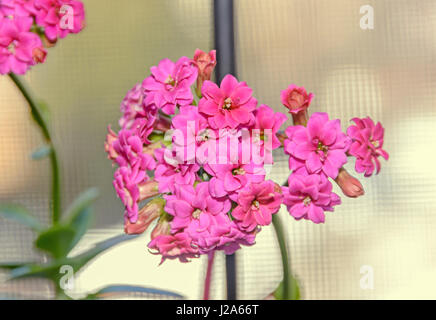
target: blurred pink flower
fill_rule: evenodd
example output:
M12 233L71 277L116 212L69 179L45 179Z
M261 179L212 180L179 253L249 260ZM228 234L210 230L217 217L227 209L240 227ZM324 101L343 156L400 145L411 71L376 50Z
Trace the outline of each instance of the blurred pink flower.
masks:
M0 74L7 74L11 72L18 74L25 74L28 69L33 65L45 61L46 52L38 35L29 31L33 22L32 18L28 17L17 17L13 19L5 18L0 19Z
M292 174L288 180L289 187L282 187L283 195L283 203L286 205L289 212L295 219L299 220L303 218L314 222L315 223L323 223L325 219L324 211L333 211L333 206L337 205L341 203L339 196L332 192L332 185L324 175L316 174L304 176L296 174Z
M166 259L178 259L182 262L188 262L190 258L198 258L198 249L192 245L192 240L186 232L181 232L173 235L159 235L152 240L147 246L152 250L157 250L151 253L156 254L162 255L161 265Z
M360 173L364 173L365 178L371 176L376 168L376 174L378 174L381 168L381 164L377 157L382 156L385 160L389 160L389 154L383 149L384 129L379 121L375 126L373 120L369 117L361 119L359 118L353 118L355 125L350 126L347 130L348 135L352 140L352 144L348 152L356 158L355 170Z

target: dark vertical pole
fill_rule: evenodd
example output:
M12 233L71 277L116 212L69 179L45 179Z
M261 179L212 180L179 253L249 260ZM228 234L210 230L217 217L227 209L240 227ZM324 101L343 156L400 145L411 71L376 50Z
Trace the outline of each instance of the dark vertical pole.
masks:
M233 7L233 0L214 0L214 17L215 39L215 48L217 51L217 56L216 77L217 83L220 83L223 78L227 73L236 76L235 63L234 32ZM226 255L226 271L227 293L227 300L236 300L236 266L235 255Z

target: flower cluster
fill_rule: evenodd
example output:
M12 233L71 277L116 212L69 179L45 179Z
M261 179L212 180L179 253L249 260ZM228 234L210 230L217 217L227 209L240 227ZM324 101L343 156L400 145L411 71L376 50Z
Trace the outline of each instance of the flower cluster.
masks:
M370 119L354 119L356 125L349 128L347 134L342 132L339 120L331 120L326 113L314 113L309 120L307 110L313 98L304 88L292 85L281 93L282 102L294 119L294 125L287 128L284 134L278 131L287 119L286 115L275 111L267 105L260 105L253 95L253 90L244 82L239 82L233 75L226 75L218 85L210 80L216 61L215 51L207 52L196 50L193 58L182 57L176 61L165 59L151 69L151 74L129 91L121 104L120 130L117 134L110 127L104 147L109 157L117 167L114 176L114 187L125 208L125 232L132 234L142 233L156 220L148 246L151 252L162 256L162 261L174 258L184 262L219 249L230 255L244 245L253 245L261 227L270 225L274 216L284 203L294 218L311 220L317 224L325 221L324 213L340 203L340 197L332 192L333 186L329 179L335 180L347 196L356 197L364 193L359 181L350 175L343 167L349 156L356 156L356 170L368 176L376 169L380 170L379 155L387 158L387 153L381 149L383 141L383 130L380 124L375 125ZM282 146L289 157L290 174L287 186L282 187L267 179L265 166L273 164L272 151Z
M85 14L82 2L75 0L0 0L0 74L7 74L11 72L18 74L25 74L30 67L37 64L45 61L47 52L45 48L51 47L57 42L58 38L64 38L70 33L78 33L83 29L85 20Z

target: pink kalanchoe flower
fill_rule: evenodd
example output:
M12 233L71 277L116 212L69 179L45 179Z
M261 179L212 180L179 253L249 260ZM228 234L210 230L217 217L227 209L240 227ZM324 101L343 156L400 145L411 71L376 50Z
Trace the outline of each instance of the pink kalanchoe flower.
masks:
M209 192L208 182L203 182L198 184L195 188L190 185L176 185L174 195L168 195L164 197L167 201L165 208L165 211L174 217L171 223L171 229L173 233L184 229L190 225L194 220L198 220L203 213L206 213L216 215L229 212L231 208L231 202L227 199L216 199L211 196Z
M139 162L141 167L144 170L152 170L156 167L156 163L152 156L143 152L143 144L140 137L136 134L135 130L123 129L118 132L118 139L113 142L112 145L114 152L118 155L115 160L119 166L135 166Z
M136 223L138 216L138 202L142 201L158 194L157 186L158 188L156 181L150 181L145 170L141 167L139 162L133 167L121 167L115 171L113 184L117 194L126 208L125 216L131 223Z
M264 181L266 173L264 169L263 165L257 165L252 162L245 164L241 163L235 164L206 164L203 169L212 177L209 182L209 190L211 195L217 198L224 197L228 197L234 201L237 200L239 190L241 189L251 182L258 183Z
M193 100L193 98L190 86L194 83L197 78L197 68L191 65L191 60L186 57L182 57L175 63L168 59L161 60L158 65L151 68L151 75L143 81L142 85L146 93L146 97L144 102L146 106L154 105L157 108L170 115L175 113L176 106L181 106L190 105Z
M238 221L238 225L244 230L248 232L253 231L258 225L265 226L270 224L272 220L272 215L278 212L279 209L282 202L282 193L280 187L270 180L259 183L251 183L239 192L238 197L238 205L232 212L232 216Z
M369 117L361 119L359 118L353 118L355 125L350 126L347 130L347 133L352 140L351 146L349 150L350 154L356 157L356 161L355 168L357 172L364 173L365 178L371 176L376 168L376 174L380 172L381 164L377 157L382 156L385 160L389 160L389 154L381 148L383 147L384 129L379 121L375 126L373 120Z
M304 161L305 168L310 174L317 173L322 173L334 179L337 177L339 169L347 162L347 158L346 153L350 144L350 139L341 131L340 120L329 120L328 113L313 113L308 122L307 127L301 126L297 126L286 130L290 141L285 144L285 152L295 159L296 163Z
M36 23L44 28L45 34L49 41L54 42L58 38L64 38L71 33L78 33L85 27L85 13L83 3L75 0L34 0L34 6L36 9Z
M312 93L308 93L304 87L299 87L293 84L292 84L285 90L281 91L281 103L289 109L289 113L296 114L302 111L305 111L309 106L314 96Z
M172 235L159 235L152 240L148 245L149 248L157 251L151 253L162 255L161 265L166 259L178 259L182 262L189 262L188 258L189 259L199 257L198 251L199 250L192 245L192 240L186 232L182 232Z
M216 250L223 250L227 254L231 254L240 248L241 244L248 246L254 244L256 232L247 233L239 229L235 222L230 220L229 216L224 213L214 215L208 212L203 212L198 219L192 221L185 231L192 237L194 243L198 248L200 253L203 254Z
M175 153L165 148L155 149L155 156L158 162L156 167L155 174L155 178L159 183L159 191L162 193L170 192L175 193L175 185L193 185L197 179L198 181L197 172L200 168L199 164L194 163L192 164L188 164L179 159L176 158ZM167 161L168 157L165 156L169 154L174 157L171 161Z
M238 82L236 78L231 75L226 75L222 81L220 87L210 81L205 81L202 87L202 98L199 102L199 111L207 117L210 125L214 129L219 129L227 127L234 128L239 126L248 124L254 121L254 117L253 112L257 105L257 100L252 97L252 89L247 86L245 82Z
M45 60L46 52L38 35L29 31L33 23L33 19L29 17L17 17L13 19L6 18L0 19L0 74L6 74L12 72L18 74L25 74L29 67L39 62L44 62Z
M333 206L337 205L341 203L339 196L332 192L332 185L328 179L323 175L316 174L303 176L304 175L292 174L288 180L289 187L282 187L283 195L283 202L287 207L290 214L297 220L304 219L310 220L317 224L325 222L325 216L324 211L333 211Z
M216 50L212 50L208 53L205 52L199 49L196 49L192 63L197 67L198 71L197 86L196 91L197 89L197 95L199 95L200 97L202 85L206 80L210 80L213 71L217 63L216 58Z
M18 17L27 17L31 15L35 15L37 11L34 5L34 0L0 0L0 15L13 18Z
M262 105L254 111L255 119L254 125L252 129L256 129L260 130L261 139L272 138L272 148L275 149L281 146L281 142L279 140L277 136L277 132L278 132L282 124L286 122L287 118L286 115L280 112L276 112L267 105ZM266 137L264 134L265 130L271 130L271 137Z
M145 117L145 112L144 108L143 103L145 96L145 92L140 82L131 89L127 93L121 104L120 109L123 115L119 122L120 127L130 129L134 121L138 118ZM150 110L150 112L156 114L156 110Z

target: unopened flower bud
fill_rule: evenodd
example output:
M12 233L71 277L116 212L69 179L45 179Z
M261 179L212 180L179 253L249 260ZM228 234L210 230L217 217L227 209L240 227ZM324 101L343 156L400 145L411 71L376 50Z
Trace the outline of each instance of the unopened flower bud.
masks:
M197 67L198 71L197 86L196 91L198 96L201 97L201 89L203 82L210 79L217 62L216 59L216 50L213 50L207 53L199 49L198 48L195 52L193 60L193 64Z
M161 214L165 204L164 200L160 198L152 200L143 207L138 213L138 218L136 223L131 223L129 219L126 219L125 222L124 230L126 234L140 234L144 232L154 220L158 218Z
M45 62L46 57L47 53L45 49L41 47L38 47L33 49L32 54L33 59L35 62L36 63L41 63Z
M344 194L345 195L349 197L354 198L358 197L364 194L364 190L362 185L358 179L352 176L343 168L341 168L337 177L335 180L336 182L339 186Z
M138 185L139 191L139 201L142 201L155 196L159 194L158 187L158 182L153 180L149 180L151 181L144 182Z

